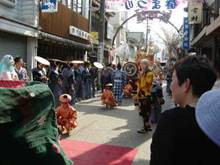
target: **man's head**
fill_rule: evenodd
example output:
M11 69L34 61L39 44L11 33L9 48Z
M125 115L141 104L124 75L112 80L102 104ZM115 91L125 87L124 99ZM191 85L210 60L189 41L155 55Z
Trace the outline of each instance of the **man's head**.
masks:
M18 66L22 67L24 64L23 59L20 57L16 57L14 60L16 66Z
M203 57L193 56L187 56L187 57L180 60L175 63L173 70L173 74L171 88L173 95L174 100L176 103L181 105L188 94L191 94L193 97L198 98L205 92L211 89L216 79L216 75L210 64L207 59L207 58Z
M150 64L149 60L145 59L142 59L140 62L141 69L143 70L147 68L148 68L149 64Z
M45 66L45 65L38 62L37 61L37 66L39 69L43 69Z

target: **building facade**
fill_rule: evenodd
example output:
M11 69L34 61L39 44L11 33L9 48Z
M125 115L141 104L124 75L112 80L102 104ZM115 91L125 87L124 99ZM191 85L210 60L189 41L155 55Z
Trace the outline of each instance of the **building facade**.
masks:
M47 58L65 60L69 61L78 59L82 61L86 52L91 49L89 39L89 32L88 34L89 26L88 19L80 14L83 12L77 12L73 10L69 7L62 3L59 3L57 12L51 13L46 13L40 12L40 22L39 24L40 28L38 44L38 55Z
M39 11L39 4L38 0L13 0L15 1L7 0L1 0L0 3L0 58L6 54L10 54L14 57L19 56L23 58L26 63L27 61L27 67L29 71L33 66L33 57L37 55L37 41L38 33L39 17L38 19Z
M191 22L191 33L190 31L191 37L190 35L191 41L191 47L192 47L201 55L206 55L214 64L218 61L220 61L220 1L218 0L207 0L205 1L200 1L202 8L201 13L199 13L201 16L201 22L195 23ZM188 11L189 13L189 22L193 19L190 20L190 11ZM189 5L188 9L190 9L190 2Z

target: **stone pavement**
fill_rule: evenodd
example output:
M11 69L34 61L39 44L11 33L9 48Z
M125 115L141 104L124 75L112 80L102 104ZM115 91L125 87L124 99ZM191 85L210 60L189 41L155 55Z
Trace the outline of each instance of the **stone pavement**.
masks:
M97 94L96 97L91 99L82 101L74 106L78 112L78 127L73 131L71 135L68 139L72 139L77 140L102 144L110 144L118 146L124 146L128 147L137 148L138 152L134 160L133 165L148 165L150 158L150 147L152 134L153 132L146 134L139 134L135 131L142 127L142 118L138 114L137 107L134 106L132 99L124 99L122 105L117 107L113 109L105 109L105 105L101 105L100 94ZM164 92L166 102L163 108L166 109L173 106L173 104L169 97L168 98ZM155 126L152 127L155 128Z

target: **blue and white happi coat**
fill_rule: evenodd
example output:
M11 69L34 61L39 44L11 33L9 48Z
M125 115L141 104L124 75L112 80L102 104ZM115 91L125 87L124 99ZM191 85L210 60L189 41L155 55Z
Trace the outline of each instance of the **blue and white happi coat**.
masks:
M121 103L122 102L123 94L123 88L126 82L126 76L125 72L124 72L120 70L115 70L112 75L112 81L114 86L113 87L113 92L115 96L118 103Z

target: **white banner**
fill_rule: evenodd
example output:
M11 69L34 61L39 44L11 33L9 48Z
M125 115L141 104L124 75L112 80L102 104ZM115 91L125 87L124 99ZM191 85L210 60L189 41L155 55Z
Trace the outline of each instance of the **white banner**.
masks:
M105 8L106 12L116 12L140 10L170 10L175 9L181 4L186 3L186 0L106 0L105 4Z
M42 0L40 7L41 5L41 12L57 12L58 8L58 0Z

